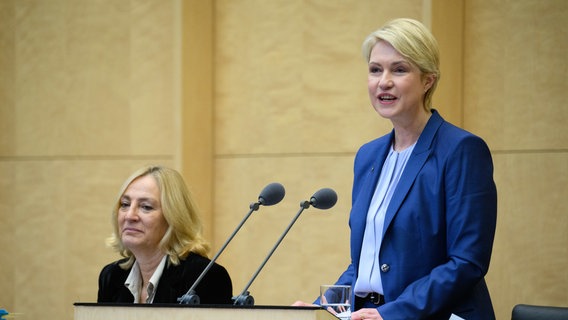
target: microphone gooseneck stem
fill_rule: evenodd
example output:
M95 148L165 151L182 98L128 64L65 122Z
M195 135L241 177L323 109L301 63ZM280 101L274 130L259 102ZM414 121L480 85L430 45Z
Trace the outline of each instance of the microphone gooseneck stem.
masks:
M296 215L287 227L262 263L253 276L244 288L241 293L235 300L234 304L237 305L241 303L247 299L243 298L247 295L247 291L260 272L277 248L301 214L304 210L310 207L310 201L304 201L300 203L300 209Z
M222 246L215 256L211 259L209 263L196 280L188 291L186 295L194 294L195 289L202 279L207 273L212 266L234 237L248 219L253 212L259 209L259 202L251 203L249 211L244 218L229 237ZM185 299L179 298L180 304L189 304L190 302ZM197 300L196 304L200 303Z

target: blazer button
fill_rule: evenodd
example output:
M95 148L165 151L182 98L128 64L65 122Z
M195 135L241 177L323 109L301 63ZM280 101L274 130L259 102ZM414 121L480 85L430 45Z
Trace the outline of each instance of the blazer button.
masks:
M387 264L382 264L380 268L382 272L388 272L390 270L390 266Z

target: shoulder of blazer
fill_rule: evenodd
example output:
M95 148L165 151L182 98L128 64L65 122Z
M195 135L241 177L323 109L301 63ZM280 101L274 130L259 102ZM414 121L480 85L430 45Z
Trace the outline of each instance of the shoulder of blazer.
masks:
M123 294L126 289L124 283L130 272L130 269L125 270L120 267L119 264L126 261L126 259L120 259L122 260L115 261L105 266L101 271L99 277L99 288L97 302L126 302L132 297Z
M101 279L105 278L112 282L116 281L117 278L125 281L127 277L130 272L130 268L126 270L121 268L119 265L122 263L127 261L127 257L113 262L108 264L101 270L100 275Z
M382 152L388 152L388 146L390 146L392 139L394 135L394 131L392 131L385 135L368 142L362 145L357 152L355 159L355 165L358 167L366 167L370 165L376 161L378 156Z
M392 139L394 135L394 131L392 131L380 137L370 141L362 145L359 149L357 153L357 155L363 154L367 154L370 152L376 151L382 148L386 145L390 145Z
M435 143L436 145L435 149L439 150L454 150L456 146L466 139L471 141L475 140L480 141L485 145L482 139L474 134L466 130L446 121L440 116L436 110L433 110L432 118L427 125L420 138L421 142L420 146L418 145L415 149L415 153L422 152L432 148Z
M191 252L185 258L181 259L179 265L174 265L169 262L167 266L164 270L160 282L165 281L179 282L181 280L186 283L193 283L207 266L210 261L208 258L195 253ZM227 272L224 267L216 263L214 263L207 272L207 278L218 276Z

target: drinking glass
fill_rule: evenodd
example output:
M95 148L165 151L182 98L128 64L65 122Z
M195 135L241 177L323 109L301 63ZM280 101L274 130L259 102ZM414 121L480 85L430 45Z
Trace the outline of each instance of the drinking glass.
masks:
M323 308L326 309L337 317L343 320L350 320L351 292L351 286L347 285L320 285L320 303Z

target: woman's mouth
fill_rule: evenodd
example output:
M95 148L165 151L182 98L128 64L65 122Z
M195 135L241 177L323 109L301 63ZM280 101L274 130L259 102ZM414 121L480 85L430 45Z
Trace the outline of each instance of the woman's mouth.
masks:
M140 230L135 228L127 227L128 228L124 228L122 231L123 235L125 233L139 233L142 231Z
M381 94L378 96L378 100L382 102L391 102L396 100L398 98L390 94Z

